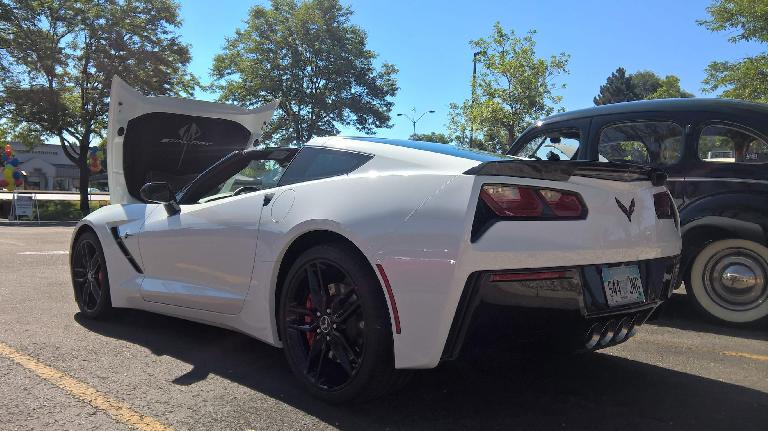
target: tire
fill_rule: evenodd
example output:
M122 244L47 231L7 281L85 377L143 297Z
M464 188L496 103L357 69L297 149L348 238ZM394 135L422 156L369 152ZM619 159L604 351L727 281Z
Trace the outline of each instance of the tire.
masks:
M346 245L338 243L315 246L303 253L292 266L287 275L281 293L278 326L286 357L294 374L313 395L327 402L336 404L352 401L363 401L381 396L403 385L408 373L394 369L393 342L390 317L383 291L369 264ZM325 307L316 307L317 302L326 302Z
M755 322L768 317L768 248L756 242L739 239L727 239L712 242L703 247L692 261L685 288L699 311L720 321L734 324Z
M97 319L109 316L112 312L111 296L109 286L109 280L106 263L102 248L96 234L92 231L88 231L77 237L70 259L71 274L75 300L81 313L89 318Z

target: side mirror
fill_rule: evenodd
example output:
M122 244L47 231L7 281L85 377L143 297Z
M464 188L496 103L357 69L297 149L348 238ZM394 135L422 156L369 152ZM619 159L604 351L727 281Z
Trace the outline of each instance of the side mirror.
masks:
M173 192L169 184L165 182L151 182L146 184L141 188L140 193L141 196L145 201L150 202L163 204L169 216L175 215L180 212L180 208Z

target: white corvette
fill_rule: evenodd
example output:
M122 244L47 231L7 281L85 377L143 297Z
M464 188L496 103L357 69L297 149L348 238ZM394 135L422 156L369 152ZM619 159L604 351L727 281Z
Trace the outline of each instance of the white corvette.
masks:
M681 245L675 208L663 184L665 175L647 168L612 163L523 160L431 143L370 138L315 138L301 148L254 148L275 106L251 110L220 104L164 97L144 97L116 78L112 90L108 136L109 180L112 203L81 220L72 238L71 263L75 299L83 315L96 318L107 316L113 307L141 309L237 330L284 349L291 368L312 393L330 401L376 396L399 384L406 369L429 368L457 355L472 321L490 306L514 313L535 310L573 319L558 332L571 332L581 348L591 350L626 341L665 298L674 284Z

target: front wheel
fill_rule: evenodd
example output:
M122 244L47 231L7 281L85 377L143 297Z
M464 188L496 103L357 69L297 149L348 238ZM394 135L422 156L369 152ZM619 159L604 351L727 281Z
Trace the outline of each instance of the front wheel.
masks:
M97 235L90 231L84 233L77 238L72 248L72 253L70 258L71 274L75 299L81 313L90 318L101 318L107 316L112 310L108 276L105 258Z
M756 242L738 239L726 239L712 242L699 251L692 263L686 286L687 291L701 311L722 321L730 323L749 323L765 318L768 314L768 248Z
M289 271L281 293L279 316L279 328L287 359L293 372L314 395L326 401L334 403L373 398L384 394L399 384L402 372L394 370L391 325L386 301L379 283L367 262L343 244L326 244L309 249L300 256Z

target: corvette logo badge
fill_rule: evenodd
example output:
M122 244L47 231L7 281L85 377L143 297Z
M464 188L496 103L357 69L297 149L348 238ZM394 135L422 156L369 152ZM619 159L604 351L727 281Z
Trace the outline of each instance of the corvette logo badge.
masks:
M617 198L615 198L616 203L619 208L624 214L627 218L629 222L631 222L631 218L635 208L635 202L634 197L631 201L629 207L627 207Z
M185 153L190 145L197 145L208 146L212 145L212 142L200 141L196 140L202 133L199 128L195 123L191 123L184 126L178 131L180 138L181 139L167 138L162 139L161 142L166 143L182 143L182 149L177 169L181 168L182 163Z

